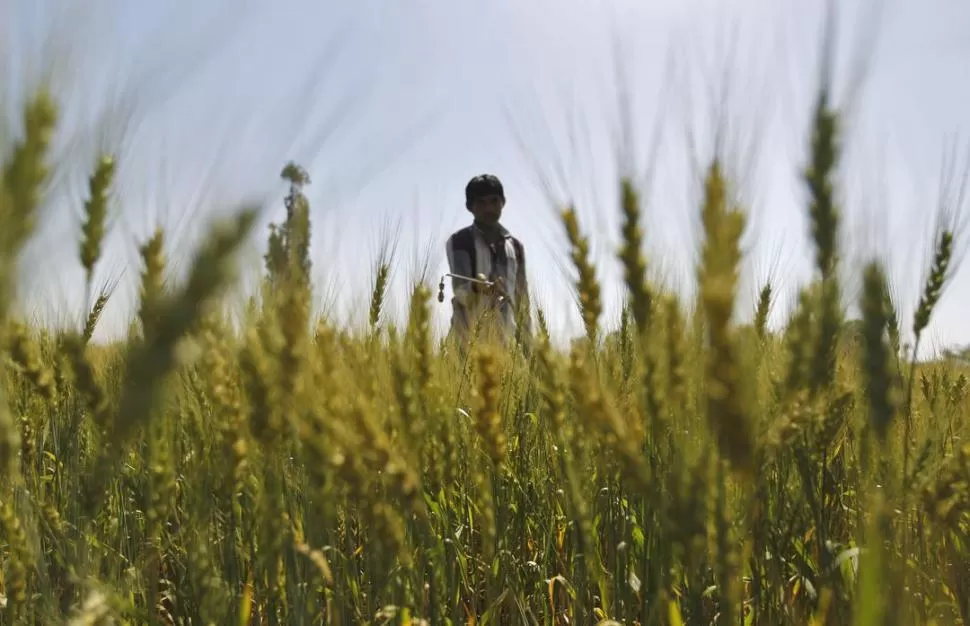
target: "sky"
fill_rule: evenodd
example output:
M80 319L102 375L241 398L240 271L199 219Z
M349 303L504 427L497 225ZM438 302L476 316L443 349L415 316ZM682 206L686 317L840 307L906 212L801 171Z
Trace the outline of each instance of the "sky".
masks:
M769 279L777 295L770 324L782 325L798 288L811 277L813 252L802 172L808 154L811 109L822 77L827 1L749 0L727 4L710 0L544 0L438 1L222 0L180 4L109 0L6 0L0 3L0 112L0 149L5 157L22 129L20 107L34 88L50 84L62 117L52 148L52 174L40 227L24 258L23 306L53 323L78 323L87 296L77 250L87 177L101 152L114 153L118 166L105 251L94 285L117 285L97 335L108 338L125 332L137 300L138 246L158 225L166 229L171 271L179 275L211 221L255 200L264 206L260 230L243 253L242 289L254 286L269 222L281 220L286 189L279 172L292 159L309 171L317 305L352 323L364 319L376 260L385 242L395 249L390 314L404 314L411 282L427 262L433 288L446 268L444 240L469 221L462 193L468 178L487 171L503 179L508 201L503 222L526 246L530 285L559 339L581 334L568 251L557 210L572 202L590 239L606 305L604 324L615 324L624 293L617 253L620 227L618 177L632 175L642 192L648 269L656 280L688 298L694 291L701 176L712 156L722 154L748 218L737 319L750 319L759 287ZM888 262L905 327L909 327L928 265L939 208L944 202L959 216L970 215L970 198L959 195L970 158L970 4L959 0L857 0L836 3L832 98L843 112L844 148L837 189L842 213L846 299L856 301L861 264L873 256ZM957 264L924 341L926 351L970 343L970 272ZM433 300L438 328L444 331L451 311Z

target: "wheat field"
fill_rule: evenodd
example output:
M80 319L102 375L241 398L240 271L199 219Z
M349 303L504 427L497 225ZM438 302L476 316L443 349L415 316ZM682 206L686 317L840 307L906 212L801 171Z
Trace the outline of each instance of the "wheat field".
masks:
M572 206L560 212L586 334L563 351L550 340L540 308L532 335L510 349L479 340L465 353L431 333L434 285L415 284L405 321L384 319L389 263L376 272L367 328L353 331L311 314L309 211L297 165L281 173L291 184L286 221L270 230L260 292L240 325L229 318L220 298L237 277L236 252L253 231L258 209L248 206L210 232L180 284L166 284L165 231L141 242L140 302L127 339L109 344L91 342L109 295L90 280L100 257L115 163L108 154L91 171L78 252L94 302L85 324L70 332L46 330L16 317L18 260L38 220L58 106L41 92L23 108L24 135L9 151L0 189L0 564L0 624L694 624L811 625L964 624L970 620L970 457L967 371L954 364L922 363L902 357L900 334L922 335L953 269L955 232L942 227L912 329L903 329L881 264L861 266L860 320L848 320L841 302L839 234L841 222L832 182L840 151L840 118L823 93L816 102L810 158L803 171L817 272L782 331L766 325L776 292L765 284L751 326L734 322L745 213L733 199L723 162L710 161L698 212L704 235L696 302L684 302L647 281L638 191L626 180L617 181L622 190L622 262L628 299L619 328L606 328L587 235Z

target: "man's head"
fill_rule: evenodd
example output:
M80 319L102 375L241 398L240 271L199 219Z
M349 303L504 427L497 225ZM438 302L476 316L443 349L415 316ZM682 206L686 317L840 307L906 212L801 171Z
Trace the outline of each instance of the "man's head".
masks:
M474 216L476 221L484 224L493 225L497 224L500 220L505 203L504 189L502 184L498 178L490 174L484 174L471 179L468 183L465 190L466 200L466 207Z

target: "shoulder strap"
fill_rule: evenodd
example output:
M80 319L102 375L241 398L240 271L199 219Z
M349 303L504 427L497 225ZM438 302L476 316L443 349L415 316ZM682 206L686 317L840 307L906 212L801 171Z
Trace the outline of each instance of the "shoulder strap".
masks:
M513 244L516 256L516 261L519 265L520 268L524 259L524 248L522 243L515 237L510 237Z
M463 251L467 253L470 259L471 273L472 277L476 276L477 270L476 264L477 258L475 251L475 247L473 234L470 227L464 227L453 234L453 243L454 249Z

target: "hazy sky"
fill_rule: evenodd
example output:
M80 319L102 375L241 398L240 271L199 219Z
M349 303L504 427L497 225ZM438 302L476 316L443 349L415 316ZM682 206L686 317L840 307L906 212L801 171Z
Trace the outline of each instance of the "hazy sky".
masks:
M159 223L169 229L171 263L184 263L209 219L253 198L271 203L264 221L280 219L284 189L278 174L290 158L306 166L312 178L313 256L320 305L335 301L341 315L361 318L382 236L397 244L393 305L400 312L415 268L428 257L434 285L445 270L444 238L470 220L463 206L463 184L482 171L497 174L507 185L506 224L526 244L531 282L557 334L578 334L581 325L571 297L568 251L555 212L558 203L574 200L593 240L611 323L623 291L615 254L618 238L617 175L631 171L643 182L650 271L688 295L693 290L699 174L710 158L719 121L725 122L729 166L751 213L740 317L749 317L759 284L772 278L779 297L771 322L782 323L794 290L810 274L812 251L800 171L806 157L810 111L818 81L825 3L819 0L673 1L492 0L488 2L248 0L165 3L113 0L7 0L0 5L5 135L19 135L22 97L45 77L52 78L64 118L55 145L55 174L41 232L27 255L29 301L38 313L62 315L81 309L85 289L76 251L86 175L100 149L115 151L120 164L108 248L95 281L122 281L101 327L104 334L124 331L137 291L137 246ZM970 157L970 5L962 0L866 0L839 4L834 96L847 110L842 182L848 294L853 297L860 262L873 253L890 259L907 326L923 279L946 165L955 172L943 190L956 199ZM933 344L970 343L970 271L956 273L931 326ZM246 256L255 271L266 237L263 229ZM451 311L435 302L442 328Z

